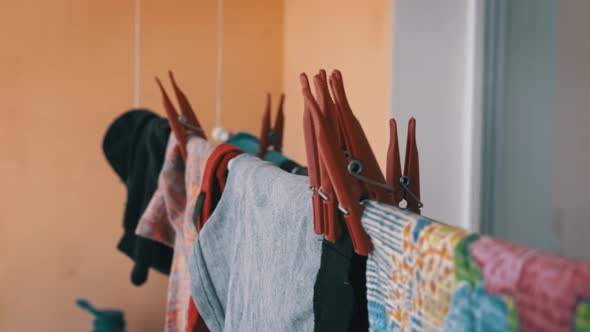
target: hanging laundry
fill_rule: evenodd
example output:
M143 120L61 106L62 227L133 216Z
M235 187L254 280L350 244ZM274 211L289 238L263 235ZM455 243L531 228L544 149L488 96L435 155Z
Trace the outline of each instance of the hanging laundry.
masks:
M215 209L224 191L227 179L229 162L238 155L245 152L230 144L221 144L213 151L206 164L201 187L201 192L194 207L194 220L198 233L200 231Z
M125 113L116 119L109 127L103 140L103 151L110 165L127 188L127 199L123 221L124 234L118 244L119 250L134 260L135 264L131 274L132 283L140 286L147 279L149 267L165 274L170 272L173 252L171 248L154 241L135 236L135 230L140 219L157 187L157 180L163 163L167 141L170 134L170 128L166 120L147 110L133 110Z
M201 179L205 164L214 149L215 145L199 137L192 136L188 138L186 167L181 155L179 145L174 135L170 135L164 165L160 175L158 188L140 221L136 231L137 235L160 242L174 249L174 255L169 282L166 311L165 331L208 331L206 326L201 319L191 298L187 262L188 253L194 242L197 235L193 214L200 190Z
M304 167L289 159L280 152L273 150L267 150L262 159L273 163L286 172L303 175L306 175L307 171ZM259 139L255 136L246 132L238 132L230 137L226 142L235 146L247 153L253 155L257 155L259 148Z
M581 263L555 255L545 253L511 243L497 240L487 236L483 236L470 244L470 256L480 271L478 282L485 281L485 289L489 294L511 298L514 306L511 308L513 315L518 317L518 327L524 331L581 331L590 327L590 264Z
M590 265L475 234L425 218L405 210L372 201L366 201L362 224L371 238L374 247L367 260L367 290L370 331L438 331L461 332L482 331L589 331L590 323L589 307L590 299Z
M369 327L367 307L366 284L366 257L355 254L351 239L343 220L339 219L343 230L342 237L334 243L323 239L322 244L321 262L314 288L314 302L315 332L335 332L344 331L357 332L368 331Z
M313 287L320 263L321 247L321 237L314 234L307 178L284 172L275 166L250 155L243 154L231 160L225 190L215 210L201 231L191 253L189 264L192 294L198 308L211 331L312 331L314 322L313 307Z

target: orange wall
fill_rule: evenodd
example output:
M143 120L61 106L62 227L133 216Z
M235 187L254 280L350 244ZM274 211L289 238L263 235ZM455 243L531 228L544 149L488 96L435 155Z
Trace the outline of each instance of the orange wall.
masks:
M285 139L285 150L301 161L305 161L305 148L303 142L302 115L303 105L298 77L302 71L311 76L321 68L328 70L338 69L342 71L348 96L353 110L361 123L380 162L384 167L388 138L388 122L390 106L391 78L392 0L372 0L366 1L344 0L290 0L285 2L284 39L283 87L287 95L286 102L286 122L289 127Z
M90 329L92 319L73 304L76 297L87 297L98 306L119 308L125 311L131 331L161 331L167 282L165 277L152 273L146 285L136 289L129 282L130 261L114 249L120 236L125 190L105 161L100 148L103 134L113 118L130 107L133 99L133 3L110 0L98 1L64 0L38 1L4 2L0 14L0 37L3 42L0 52L0 108L3 116L0 124L0 225L0 331L85 331ZM390 88L391 9L389 0L363 2L326 0L253 1L225 0L224 124L227 129L258 132L265 92L287 92L285 152L299 161L305 162L302 132L302 100L297 78L300 71L314 72L320 68L343 70L350 100L380 160L384 162L386 146ZM217 1L164 1L142 0L142 105L162 112L160 98L152 79L154 75L164 76L167 69L174 69L205 127L212 128L214 117Z
M133 1L104 0L100 1L64 0L38 1L3 1L0 12L0 72L2 76L0 89L0 224L0 331L90 331L90 316L76 308L73 301L78 297L86 297L100 307L113 307L125 310L130 331L161 331L167 279L153 272L146 285L136 289L129 281L130 261L114 249L120 236L125 190L105 161L100 147L103 134L113 118L131 106L133 98ZM179 81L191 99L206 127L211 128L214 117L216 1L155 1L143 0L142 69L142 104L162 113L161 102L152 78L156 74L164 76L168 68L175 69ZM257 132L267 90L279 93L282 80L282 2L273 0L226 0L225 20L224 123L230 129L244 129Z

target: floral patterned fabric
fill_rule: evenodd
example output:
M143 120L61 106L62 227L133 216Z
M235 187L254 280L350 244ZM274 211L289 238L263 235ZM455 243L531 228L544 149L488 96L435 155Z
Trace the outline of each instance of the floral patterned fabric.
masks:
M137 235L160 242L174 248L174 254L169 281L166 312L165 331L170 332L184 331L206 330L204 323L199 317L190 293L189 275L187 265L188 254L196 239L197 231L194 222L194 212L196 203L200 190L201 181L207 159L214 149L215 145L199 137L190 137L187 146L187 157L186 166L181 157L178 143L174 135L170 135L166 156L159 180L158 188L140 221L136 230Z
M389 205L368 201L362 220L363 225L372 240L374 248L367 261L367 291L370 327L370 331L447 331L451 332L516 331L590 331L590 265L468 232L461 229L440 223Z

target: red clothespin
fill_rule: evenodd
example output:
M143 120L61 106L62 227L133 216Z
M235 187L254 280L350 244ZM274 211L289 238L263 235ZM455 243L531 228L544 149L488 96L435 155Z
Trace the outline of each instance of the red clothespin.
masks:
M186 141L186 131L183 125L179 122L178 118L178 114L162 84L157 76L155 79L160 89L162 94L164 107L166 112L167 118L173 133L179 143L180 152L182 157L185 162L187 158Z
M199 136L205 138L205 134L190 105L186 97L175 82L172 72L170 70L169 74L181 109L182 115L179 115L164 88L158 77L155 78L162 94L164 106L169 123L174 134L179 143L180 152L184 161L186 161L187 155L186 144L187 146L187 129Z
M317 141L316 143L315 130L309 109L306 105L304 108L304 133L309 180L312 193L313 218L314 222L314 232L319 235L324 233L323 217L323 213L321 197L319 196L320 178L320 162Z
M401 165L396 120L392 118L389 122L390 132L390 136L388 149L387 154L386 177L387 182L390 186L395 187L399 186L399 182L402 176L402 172ZM394 198L393 201L393 205L398 206L403 199L404 198L403 191L397 189L393 194Z
M334 122L335 135L338 139L337 146L341 147L341 153L347 157L349 163L353 160L355 165L362 167L366 159L366 175L373 175L375 179L386 181L379 167L360 124L350 109L343 86L341 75L337 70L330 79L330 87L337 102L332 101L328 87L326 72L322 69L314 78L317 101L322 112ZM327 240L334 242L339 239L342 233L342 229L338 219L337 202L334 188L324 162L312 167L314 172L319 172L321 186L317 188L318 194L322 199L322 213L319 221L316 213L314 220L314 224L317 230L320 224ZM385 202L392 202L392 195L387 191L381 188L374 188L360 182L363 197L370 198ZM310 90L306 76L302 75L302 82L304 89ZM313 188L314 180L310 179ZM313 198L317 201L318 197Z
M318 76L321 80L322 87L321 92L322 95L318 95L318 98L324 98L331 108L331 116L333 116L338 125L336 127L337 134L341 145L343 149L343 151L347 151L347 143L345 135L343 119L342 120L341 112L338 111L338 106L335 101L333 96L331 96L330 91L329 81L325 69L320 69L319 74L313 77L315 82L315 77ZM316 90L316 95L318 93Z
M354 115L347 99L341 72L335 69L330 77L330 86L336 101L337 109L341 115L341 122L344 129L344 139L346 143L349 159L356 161L350 167L360 167L364 176L373 180L376 182L385 183L385 178L380 168L377 160L359 121ZM388 203L394 202L392 194L383 188L370 185L362 182L363 192L367 194L366 198L370 198L381 202Z
M398 205L404 199L407 204L406 208L411 211L420 214L420 209L422 205L420 198L419 162L415 131L416 129L416 122L414 118L411 118L408 125L408 129L406 147L406 152L404 164L403 175L401 165L396 122L394 118L390 120L390 139L388 151L387 168L387 183L391 186L399 189L394 192L394 205Z
M338 204L332 183L328 173L327 166L325 163L320 163L320 185L318 193L322 200L322 212L323 210L322 220L325 238L329 241L335 242L342 236L342 228L339 221ZM339 115L334 109L335 105L330 95L327 84L326 73L322 69L318 74L314 76L314 85L317 98L317 102L323 114L335 121L336 125L334 126L335 134L338 139L337 146L342 149L344 142L340 141L341 136ZM343 149L341 153L345 154Z
M390 143L388 155L387 184L362 128L351 110L345 92L341 73L335 70L330 77L330 86L335 102L331 98L327 88L325 72L321 71L314 79L317 99L312 95L306 75L301 73L300 79L305 102L304 127L306 131L306 141L310 170L315 173L314 181L310 179L311 186L318 185L317 177L319 173L321 187L331 188L339 203L338 207L343 213L356 253L366 256L373 248L368 236L362 227L361 219L364 208L360 199L368 198L391 204L397 204L404 198L408 203L408 209L419 213L422 204L419 198L418 152L415 136L415 120L411 118L409 126L405 164L403 177L401 171L395 119L390 122ZM333 241L340 236L338 219L330 217L325 210L329 207L325 201L322 205L321 222L314 213L314 225L318 230L318 223L322 224L326 238ZM315 163L310 152L319 152L319 160L315 155Z
M188 128L194 131L194 134L204 139L207 139L205 132L196 116L190 103L186 96L177 84L172 71L169 71L169 76L178 101L181 112L181 115L178 120Z
M281 152L283 139L284 121L284 113L283 108L285 95L281 94L277 113L274 126L273 128L270 127L271 117L271 98L270 94L267 94L267 102L265 111L263 117L260 137L259 138L259 149L257 154L258 158L262 158L270 146L273 146L275 151Z
M416 137L416 120L412 117L409 122L408 129L404 174L408 177L408 181L407 186L409 190L406 190L406 200L408 204L407 208L416 213L420 214L420 208L422 208L422 204L420 200L420 187L419 164L419 158ZM415 197L409 197L413 195Z
M320 162L326 166L329 177L332 181L339 204L339 209L343 212L345 221L350 234L356 252L361 255L368 255L372 249L372 245L370 239L362 227L361 222L363 207L359 201L363 192L363 188L358 181L349 175L346 169L348 162L341 148L338 143L339 139L336 128L339 124L326 113L321 110L311 92L306 75L301 73L300 79L306 107L307 107L311 116L315 132L316 142L319 148Z

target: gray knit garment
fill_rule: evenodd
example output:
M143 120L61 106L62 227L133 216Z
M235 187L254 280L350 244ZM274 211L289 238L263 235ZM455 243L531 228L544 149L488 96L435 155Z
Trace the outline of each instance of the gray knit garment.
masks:
M189 266L192 294L199 311L211 332L256 331L313 331L314 325L313 300L315 279L320 265L322 237L314 234L311 200L307 177L287 173L275 166L258 158L243 154L233 159L229 166L229 174L224 193L214 212L199 234L189 259Z

